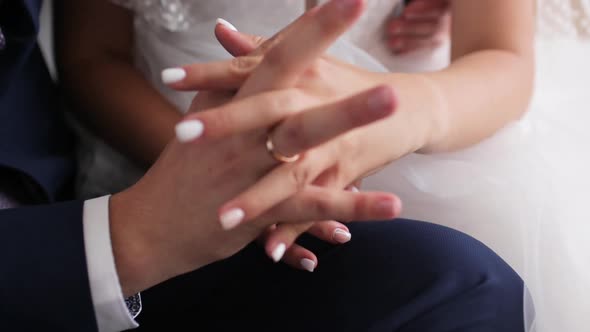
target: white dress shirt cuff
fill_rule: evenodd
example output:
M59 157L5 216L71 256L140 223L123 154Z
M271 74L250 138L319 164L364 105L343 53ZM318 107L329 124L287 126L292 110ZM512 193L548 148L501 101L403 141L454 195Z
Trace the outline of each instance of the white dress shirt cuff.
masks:
M84 202L83 220L84 238L89 279L92 298L99 332L111 332L127 330L138 327L137 323L131 315L124 300L116 269L112 248L109 225L109 195Z

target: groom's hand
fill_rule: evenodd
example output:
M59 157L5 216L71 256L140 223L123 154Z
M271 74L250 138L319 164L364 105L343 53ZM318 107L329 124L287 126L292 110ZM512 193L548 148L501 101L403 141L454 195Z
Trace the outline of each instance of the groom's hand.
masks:
M133 187L112 197L110 214L112 243L119 277L126 295L143 290L163 281L233 255L278 221L288 224L330 219L344 221L386 219L395 217L395 209L398 199L392 195L383 193L356 193L309 186L248 223L229 231L223 230L222 225L233 227L247 216L247 212L237 209L224 211L219 222L218 210L222 203L253 184L261 177L278 164L265 149L266 132L284 118L283 110L275 109L265 94L230 103L213 110L189 116L179 127L179 137L192 142L173 141L145 176ZM370 91L336 104L304 111L297 110L298 98L291 97L291 105L283 105L298 114L285 120L273 130L273 138L282 145L304 150L312 148L335 136L388 115L392 110L384 109L375 113L368 102L375 92ZM296 137L289 136L293 128L298 128L302 122L308 127ZM244 110L251 110L250 116L244 116ZM204 126L201 136L197 137L202 125Z

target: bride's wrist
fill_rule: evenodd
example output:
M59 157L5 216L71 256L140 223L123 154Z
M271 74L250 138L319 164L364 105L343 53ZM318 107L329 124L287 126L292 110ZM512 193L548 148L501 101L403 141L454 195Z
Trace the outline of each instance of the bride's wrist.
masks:
M399 106L401 112L405 112L408 117L409 130L412 131L409 135L413 138L410 153L420 153L424 154L433 153L444 149L443 145L448 132L448 103L441 88L436 81L427 75L423 74L395 74L397 83L393 85L399 92Z
M398 133L403 135L402 139L408 144L408 153L432 153L440 150L448 131L448 104L440 86L428 76L423 74L410 74L396 73L385 75L385 82L393 86L398 98L398 109L392 119L396 123L395 128ZM401 156L393 156L397 159Z
M425 154L439 152L445 150L445 138L447 137L449 129L449 108L447 100L440 86L431 78L425 75L416 75L422 80L424 96L431 105L423 110L425 118L424 122L427 128L425 137L420 147L414 152Z

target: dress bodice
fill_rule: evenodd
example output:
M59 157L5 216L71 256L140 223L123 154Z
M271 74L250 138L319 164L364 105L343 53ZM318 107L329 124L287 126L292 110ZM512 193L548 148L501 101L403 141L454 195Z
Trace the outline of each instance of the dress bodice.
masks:
M284 0L280 1L266 0L259 0L254 1L242 0L194 1L186 0L113 0L116 2L132 8L142 19L170 30L178 31L187 29L197 22L207 21L220 14L229 18L235 15L242 15L246 12L256 16L256 21L261 25L279 27L303 11L305 0ZM543 37L590 37L590 0L537 0L538 24L539 34ZM387 16L399 0L372 0L368 2L369 9L363 24L358 25L374 29L386 14ZM360 29L353 33L358 38ZM257 5L253 9L253 3Z
M249 33L268 36L282 28L303 13L306 4L306 0L255 0L227 0L205 1L175 0L113 0L117 3L132 9L136 14L136 22L153 29L166 30L173 32L190 32L194 37L198 29L211 37L211 24L216 18L221 17L235 24L240 29ZM380 38L367 38L367 36L377 36L387 16L391 14L395 6L401 0L372 0L367 2L367 9L361 19L347 35L347 37L363 48L370 48L373 40L380 40ZM323 3L327 0L318 0L317 3ZM206 25L209 29L199 29Z

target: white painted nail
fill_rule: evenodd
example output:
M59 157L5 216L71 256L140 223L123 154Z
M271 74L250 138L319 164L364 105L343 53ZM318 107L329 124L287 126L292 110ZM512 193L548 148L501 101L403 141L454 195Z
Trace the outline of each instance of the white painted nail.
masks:
M272 258L274 262L279 262L283 257L286 251L286 245L283 243L279 243L275 248L272 253Z
M240 223L241 223L245 216L245 212L241 209L237 208L235 208L226 212L221 215L220 220L222 227L226 230L230 230L234 228Z
M161 74L161 78L163 83L166 84L171 84L179 82L183 80L186 76L186 71L182 68L167 68L169 69L164 69Z
M217 18L216 23L219 24L220 24L232 30L237 32L239 30L236 27L224 19L220 18Z
M314 270L316 266L315 262L312 260L307 258L303 258L300 262L302 268L310 272L314 272Z
M351 191L355 193L359 193L360 192L359 188L355 186L351 186Z
M333 239L337 242L342 244L346 243L350 241L352 236L350 233L345 231L341 229L336 229L333 234Z
M182 143L186 143L192 141L196 139L202 135L204 130L204 126L202 122L198 120L186 120L188 121L183 121L177 124L175 128L176 136L178 140Z

